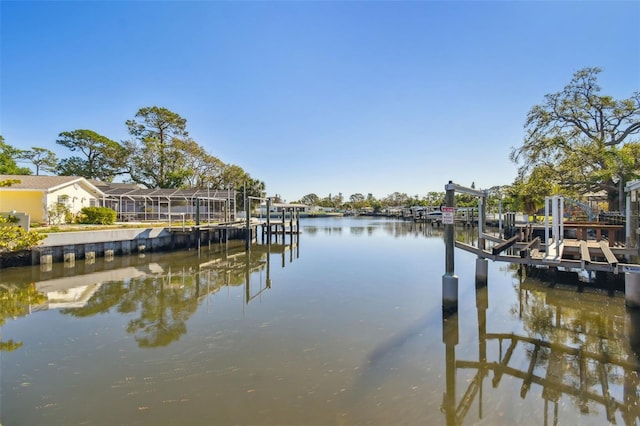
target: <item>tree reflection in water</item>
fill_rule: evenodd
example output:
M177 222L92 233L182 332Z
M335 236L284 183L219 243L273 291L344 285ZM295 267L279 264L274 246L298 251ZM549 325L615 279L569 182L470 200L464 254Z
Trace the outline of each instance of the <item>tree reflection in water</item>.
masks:
M186 257L176 264L175 256L169 256L166 261L153 262L148 259L141 259L140 265L123 267L121 274L130 277L123 280L103 281L88 285L89 281L103 279L106 272L118 274L118 268L112 269L115 265L104 262L104 270L100 271L93 265L89 274L72 276L86 287L93 287L98 289L81 305L59 309L62 314L77 317L89 317L115 309L120 313L137 315L127 325L127 332L134 335L139 347L157 347L166 346L177 340L187 332L187 321L197 311L199 300L227 286L246 286L246 304L252 298L250 278L252 273L265 270L269 276L269 259L271 254L281 253L285 263L284 252L289 251L293 260L293 245L272 244L268 246L257 245L247 252L237 247L216 253L205 262L192 255ZM27 315L35 310L49 309L52 302L47 296L54 293L40 292L37 288L57 287L56 294L65 294L76 288L67 288L74 280L64 277L65 272L58 273L61 277L41 281L12 284L0 282L0 327L6 319ZM10 351L22 347L22 342L0 341L0 350ZM133 259L119 258L119 262L127 266ZM4 273L8 280L16 281L16 277L8 273ZM271 282L267 276L267 286ZM130 274L133 269L137 274Z
M128 306L136 306L140 313L139 318L130 321L126 331L134 335L140 347L150 347L167 346L172 342L179 339L181 335L185 334L187 329L185 322L197 310L198 288L196 276L188 273L174 276L170 272L168 275L144 279L130 288L130 292L127 294Z
M134 335L139 347L155 347L166 346L177 340L187 332L187 320L197 311L199 300L204 296L218 291L225 286L239 286L246 283L247 273L259 271L265 268L268 262L268 253L263 251L242 252L235 253L224 253L219 257L202 264L195 264L177 267L169 265L161 266L161 272L101 286L100 290L82 307L61 309L62 314L80 317L88 317L115 309L121 313L133 314L137 312L137 317L128 323L127 332Z
M491 387L499 387L504 375L521 381L520 396L524 401L534 386L540 388L544 406L544 420L547 425L552 415L554 425L559 423L559 405L571 400L580 414L604 415L607 422L634 425L640 420L640 360L639 311L625 308L624 297L611 297L596 291L577 294L576 287L553 286L533 279L523 279L516 286L518 302L510 311L514 319L522 321L523 333L515 333L510 330L489 330L498 326L487 324L488 293L486 287L478 286L476 293L476 302L478 321L478 361L463 360L456 357L457 339L450 340L446 336L457 336L458 314L442 320L447 369L446 388L442 409L448 425L462 425L472 403L477 400L482 418L483 381L492 373ZM456 377L459 370L476 371L459 400L456 390ZM528 359L528 365L521 363L520 359Z
M29 314L32 305L36 305L42 303L46 298L43 294L38 292L32 283L24 284L18 284L0 283L0 328L8 318L14 318ZM2 340L0 334L0 351L12 351L21 347L23 342L16 342L11 339L7 341Z

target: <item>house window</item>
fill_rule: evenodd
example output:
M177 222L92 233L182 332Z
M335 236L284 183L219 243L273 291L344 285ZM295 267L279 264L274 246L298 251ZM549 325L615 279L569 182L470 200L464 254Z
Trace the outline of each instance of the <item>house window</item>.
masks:
M59 195L57 198L57 204L64 205L68 202L69 198L69 196L67 195Z
M97 199L93 198L90 198L89 203L90 207L97 207Z

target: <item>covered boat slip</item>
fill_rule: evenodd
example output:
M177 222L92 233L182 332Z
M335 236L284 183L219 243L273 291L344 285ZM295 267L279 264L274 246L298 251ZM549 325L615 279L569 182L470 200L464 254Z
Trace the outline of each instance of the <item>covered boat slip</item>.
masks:
M117 211L116 221L123 222L141 221L178 222L190 221L201 222L231 222L236 220L235 190L187 189L144 189L128 187L109 187L103 191L108 195L103 199L103 205Z

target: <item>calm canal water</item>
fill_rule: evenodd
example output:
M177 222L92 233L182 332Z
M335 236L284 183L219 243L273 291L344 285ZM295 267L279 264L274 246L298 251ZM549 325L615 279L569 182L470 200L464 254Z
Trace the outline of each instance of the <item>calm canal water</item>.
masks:
M625 310L624 298L524 279L511 264L488 262L488 285L476 291L474 255L455 250L455 267L459 280L459 313L442 319L442 278L445 268L445 248L440 227L376 218L302 219L302 233L297 244L254 245L248 256L241 247L217 245L196 251L101 259L92 264L56 265L49 272L38 267L0 270L1 309L0 416L1 425L447 425L637 424L640 418L638 381L639 314ZM459 229L456 238L470 242L474 231Z

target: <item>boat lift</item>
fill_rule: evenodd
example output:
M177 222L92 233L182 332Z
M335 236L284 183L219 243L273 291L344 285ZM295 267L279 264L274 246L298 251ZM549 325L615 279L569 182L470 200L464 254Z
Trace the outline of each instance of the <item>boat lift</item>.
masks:
M563 222L564 212L564 198L560 196L554 196L550 197L545 197L545 253L544 262L557 263L561 262L564 246L563 242L564 228ZM549 223L551 218L551 224Z

